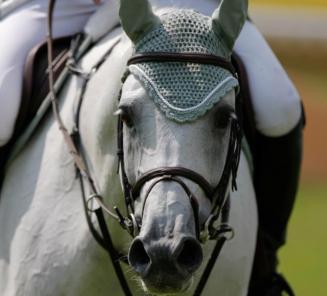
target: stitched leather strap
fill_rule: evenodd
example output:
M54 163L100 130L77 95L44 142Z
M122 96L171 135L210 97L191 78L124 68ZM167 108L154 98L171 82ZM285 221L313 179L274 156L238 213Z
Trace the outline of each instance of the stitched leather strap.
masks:
M237 77L237 73L232 63L226 59L215 55L208 54L186 53L180 53L158 52L153 52L149 53L142 53L136 54L130 58L128 62L128 66L131 65L140 63L151 62L185 62L217 66L229 71L235 77Z
M148 181L158 177L169 176L173 176L184 177L192 181L201 187L206 194L207 198L212 198L214 191L213 187L200 175L194 171L181 167L162 167L149 171L140 177L137 181L133 188L132 194L134 200L138 197L143 186Z

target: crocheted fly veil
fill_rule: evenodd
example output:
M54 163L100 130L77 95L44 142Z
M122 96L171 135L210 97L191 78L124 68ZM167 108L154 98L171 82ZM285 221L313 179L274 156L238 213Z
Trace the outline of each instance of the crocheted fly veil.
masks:
M194 120L205 114L209 110L229 92L238 86L238 81L229 71L214 65L200 64L192 62L176 62L147 62L131 65L129 67L130 72L139 78L150 97L167 117L179 122L184 122ZM123 21L125 16L121 13L123 27L134 43L136 53L154 53L158 52L173 53L190 53L215 55L229 60L234 40L228 39L222 25L217 26L211 17L207 17L191 10L173 10L163 15L159 18L153 14L149 3L144 0L136 0L135 6L131 4L134 0L122 0L122 6L127 5L134 6L134 19L142 4L147 12L143 12L143 16L147 15L150 19L143 21L143 27L141 26L142 20L137 21L136 27L129 26L127 20Z
M229 71L216 66L184 62L147 62L129 66L130 72L137 76L147 90L149 95L168 118L181 122L193 120L204 114L228 92L239 84ZM160 25L155 28L136 44L136 53L162 52L173 53L198 53L219 55L223 52L225 57L228 56L228 52L219 41L210 27L210 18L205 17L195 12L187 10L176 10L162 16Z

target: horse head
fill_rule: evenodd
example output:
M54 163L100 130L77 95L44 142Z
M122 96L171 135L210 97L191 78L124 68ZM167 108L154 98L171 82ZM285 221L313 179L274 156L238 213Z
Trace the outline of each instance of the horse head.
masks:
M217 216L217 205L221 208L224 203L231 184L235 182L235 177L239 152L239 131L236 113L236 102L235 95L238 84L232 69L228 67L233 46L245 20L247 1L223 1L211 18L189 10L172 10L164 12L159 16L154 14L148 0L121 0L120 16L123 28L135 46L135 55L130 61L123 87L117 113L120 119L119 141L123 152L121 166L123 185L138 232L130 246L128 258L131 266L140 275L144 287L152 293L177 293L185 291L190 287L194 275L203 261L202 238L210 217Z

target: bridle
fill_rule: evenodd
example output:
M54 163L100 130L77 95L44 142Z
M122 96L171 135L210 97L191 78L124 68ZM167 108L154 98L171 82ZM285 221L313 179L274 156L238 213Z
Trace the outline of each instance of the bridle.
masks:
M48 14L48 51L49 73L49 83L53 112L68 148L73 158L80 182L87 223L94 238L109 254L117 276L125 295L132 295L119 262L121 260L127 263L125 258L115 249L103 214L106 213L119 222L123 229L127 231L133 237L137 236L141 226L134 213L134 203L146 183L151 182L145 194L143 205L143 210L148 197L155 186L160 182L175 182L184 190L189 199L194 214L197 239L203 243L207 240L216 240L216 244L206 267L194 294L200 295L205 285L218 256L225 242L233 232L228 224L230 207L229 190L231 184L232 190L236 190L236 176L240 158L242 130L236 115L230 117L230 137L226 160L221 178L217 185L213 186L203 177L195 171L181 167L160 167L147 172L140 176L134 184L130 184L126 173L125 164L123 136L123 119L118 115L117 134L117 151L127 214L125 218L118 208L114 207L115 213L105 205L86 164L80 145L79 122L79 116L86 86L92 74L96 72L112 51L114 45L93 68L90 73L85 73L77 67L78 60L74 59L74 53L80 42L80 38L71 49L71 57L66 65L72 74L81 77L84 81L78 102L75 117L75 125L73 133L69 133L62 120L59 111L58 102L54 88L52 61L52 17L55 0L50 0ZM128 65L150 62L164 62L179 61L213 65L221 67L229 71L237 78L237 74L231 62L217 56L201 54L165 53L145 53L135 55L128 61ZM197 200L183 179L191 181L200 187L211 202L212 208L210 215L204 225L199 224ZM91 218L91 212L96 215L100 230L100 234L93 224ZM99 206L95 210L89 206L94 199ZM85 182L89 185L90 195L86 198ZM124 75L123 82L128 75ZM240 105L240 100L235 101ZM241 109L236 106L237 111Z
M237 116L233 114L230 119L231 123L230 138L226 161L220 181L216 186L212 186L205 178L194 171L183 167L160 167L147 172L140 176L134 185L131 185L126 174L124 157L123 140L123 122L120 115L118 119L118 154L121 171L125 200L128 209L131 217L134 215L134 201L139 197L141 189L147 182L154 181L151 186L146 192L143 204L144 208L148 196L156 184L168 181L177 183L182 187L189 198L193 210L196 226L197 237L199 241L204 242L208 239L216 239L219 231L214 225L220 216L220 211L223 209L228 197L228 189L231 179L232 183L232 190L236 189L236 175L240 156L242 132ZM231 62L217 56L205 54L172 53L157 52L153 53L145 53L132 56L129 60L127 65L151 62L163 63L168 62L186 62L215 65L223 68L229 71L237 78L237 74ZM207 221L204 225L200 226L198 219L198 205L195 197L182 178L189 180L196 184L200 187L212 204L212 208L211 213ZM137 224L133 226L140 230L140 225ZM225 211L229 208L227 204ZM226 226L228 221L224 221Z

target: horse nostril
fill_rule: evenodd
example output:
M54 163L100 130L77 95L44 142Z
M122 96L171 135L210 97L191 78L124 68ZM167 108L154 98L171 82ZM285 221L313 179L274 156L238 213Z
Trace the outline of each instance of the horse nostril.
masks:
M128 255L130 265L134 268L134 270L142 275L146 274L147 268L150 264L150 258L147 253L144 247L143 243L141 239L135 239L132 243L132 244L129 251L129 257Z
M192 238L188 238L181 242L181 249L177 257L177 262L180 267L185 268L186 268L189 273L192 273L196 271L200 266L202 262L203 258L202 248L201 248L200 244L196 239Z

